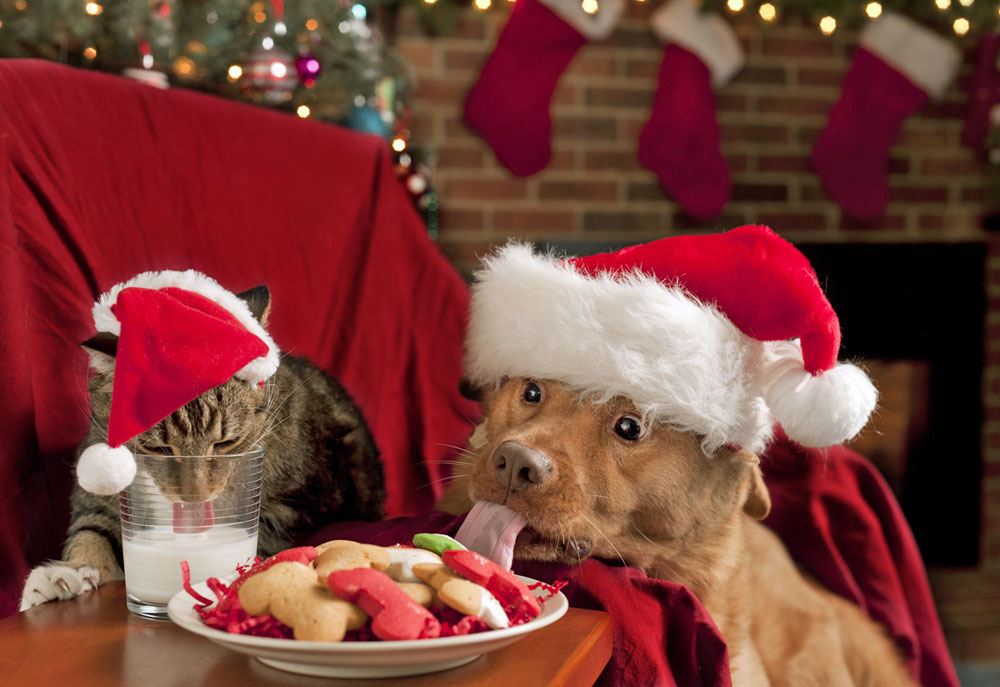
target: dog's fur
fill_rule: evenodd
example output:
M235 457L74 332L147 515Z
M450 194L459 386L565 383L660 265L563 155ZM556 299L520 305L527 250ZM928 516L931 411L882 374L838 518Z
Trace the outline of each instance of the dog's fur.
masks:
M465 512L476 499L501 503L522 514L529 523L516 540L515 557L520 559L574 562L587 555L622 560L650 576L684 584L703 602L727 642L733 682L737 687L915 685L883 629L854 606L801 575L777 536L758 522L769 513L770 501L755 454L725 449L706 457L696 436L659 425L642 427L640 415L625 398L591 404L555 381L511 379L493 389L477 390L485 414L469 442L469 449L439 507L453 513ZM643 430L638 439L625 439L614 430L623 417L625 429L635 431L634 420Z

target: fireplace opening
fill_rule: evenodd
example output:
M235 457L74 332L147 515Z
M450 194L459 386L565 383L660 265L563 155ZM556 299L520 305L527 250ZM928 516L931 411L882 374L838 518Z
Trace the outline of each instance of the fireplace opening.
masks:
M874 462L896 494L928 566L974 566L979 562L981 478L982 380L985 304L984 271L986 252L982 244L828 244L798 246L810 259L841 322L843 334L841 359L861 358L880 391L880 406L868 428L851 444L854 449Z

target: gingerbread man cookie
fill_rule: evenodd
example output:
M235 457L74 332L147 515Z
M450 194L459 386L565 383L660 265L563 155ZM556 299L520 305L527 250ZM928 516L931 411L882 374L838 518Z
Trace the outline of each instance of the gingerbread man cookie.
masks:
M377 570L385 570L391 562L390 554L386 548L347 540L333 540L316 547L318 555L313 563L314 567L322 583L330 572L337 570L346 570L356 568L373 568Z
M363 625L367 617L359 607L336 596L318 582L315 571L309 566L298 562L279 562L247 579L239 588L238 595L240 603L249 615L271 614L280 622L292 628L294 638L298 640L332 642L341 641L348 630L355 629Z

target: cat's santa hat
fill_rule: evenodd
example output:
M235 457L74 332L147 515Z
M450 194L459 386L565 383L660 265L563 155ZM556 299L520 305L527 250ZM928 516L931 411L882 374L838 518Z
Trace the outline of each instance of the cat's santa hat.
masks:
M581 394L600 400L622 395L630 399L646 419L701 435L703 448L710 455L723 445L761 451L771 438L774 422L780 423L789 438L808 446L823 447L847 440L863 428L875 406L878 394L865 372L851 364L836 362L840 343L839 321L806 257L791 244L764 226L745 226L722 234L671 237L605 254L562 260L514 242L486 259L474 283L467 343L466 370L471 382L486 385L511 376L559 380Z
M235 376L252 384L265 382L279 366L279 351L246 302L207 276L194 270L146 272L113 287L92 308L96 330L118 336L107 441L86 447L77 464L77 479L84 490L103 495L115 494L130 485L136 473L136 462L126 443L202 394Z

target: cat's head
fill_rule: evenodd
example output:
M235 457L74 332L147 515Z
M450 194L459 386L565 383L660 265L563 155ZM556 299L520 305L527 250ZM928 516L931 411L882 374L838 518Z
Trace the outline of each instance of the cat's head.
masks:
M206 501L222 491L234 467L233 461L223 457L251 450L268 429L272 382L253 384L234 376L221 385L202 394L125 444L135 455L148 454L169 459L145 461L146 467L164 495L175 501ZM88 383L95 426L106 430L110 412L118 339L114 334L101 332L82 344L90 358L92 375ZM236 295L246 302L255 318L266 328L271 299L267 286L259 286ZM204 456L219 457L204 461Z

